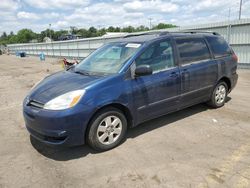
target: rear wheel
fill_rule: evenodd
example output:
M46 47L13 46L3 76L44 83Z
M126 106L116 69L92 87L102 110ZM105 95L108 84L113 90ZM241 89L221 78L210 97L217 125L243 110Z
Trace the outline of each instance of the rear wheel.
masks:
M122 112L118 109L109 107L103 110L96 114L90 124L90 126L87 133L87 141L90 146L94 149L96 150L103 151L111 149L119 145L124 138L127 130L127 122L126 118Z
M226 83L222 81L218 83L214 89L213 93L210 100L208 104L213 107L216 108L222 107L225 103L228 92L228 87Z

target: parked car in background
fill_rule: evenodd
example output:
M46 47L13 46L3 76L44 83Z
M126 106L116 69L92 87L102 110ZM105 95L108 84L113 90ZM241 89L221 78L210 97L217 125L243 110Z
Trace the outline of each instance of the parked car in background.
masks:
M77 35L69 34L67 35L63 35L58 38L59 41L70 40L80 39L81 37L81 35Z
M115 147L120 144L125 137L128 128L136 126L146 121L200 103L206 102L215 108L222 107L225 103L227 96L235 86L238 78L237 71L237 57L232 49L222 37L216 33L196 32L185 32L165 33L159 32L126 37L118 41L107 44L98 49L77 65L70 68L66 71L62 71L47 77L33 88L24 100L23 111L26 126L31 135L42 142L53 145L77 145L87 143L94 149L104 151Z

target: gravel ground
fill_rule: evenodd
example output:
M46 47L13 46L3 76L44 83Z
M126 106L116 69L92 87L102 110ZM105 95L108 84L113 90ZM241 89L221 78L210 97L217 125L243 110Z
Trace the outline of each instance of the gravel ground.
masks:
M0 60L0 76L1 80L0 91L0 187L132 187L221 187L234 187L239 188L250 187L250 71L244 70L239 70L239 81L235 90L230 94L226 105L219 109L211 109L201 104L148 122L133 129L129 130L126 141L116 149L102 153L96 153L87 146L82 146L70 148L51 148L40 143L31 138L25 128L22 113L22 100L36 82L47 75L62 69L57 59L48 59L44 62L40 62L37 57L20 58L13 56L1 55Z

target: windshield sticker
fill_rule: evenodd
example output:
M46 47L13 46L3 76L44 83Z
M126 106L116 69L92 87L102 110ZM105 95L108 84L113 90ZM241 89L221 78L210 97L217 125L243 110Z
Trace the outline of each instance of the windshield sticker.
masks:
M139 48L141 45L142 44L134 43L129 43L125 46L128 48Z

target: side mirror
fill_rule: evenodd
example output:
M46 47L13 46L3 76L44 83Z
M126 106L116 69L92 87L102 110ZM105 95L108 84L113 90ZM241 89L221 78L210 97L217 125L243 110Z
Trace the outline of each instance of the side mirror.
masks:
M151 67L149 66L151 65L138 65L140 66L136 67L135 72L135 76L137 77L142 76L151 75L153 71Z

